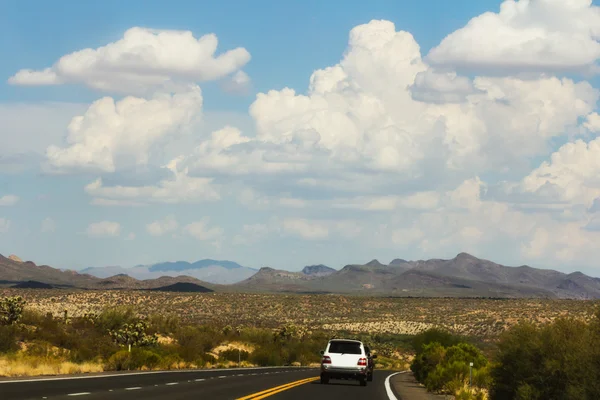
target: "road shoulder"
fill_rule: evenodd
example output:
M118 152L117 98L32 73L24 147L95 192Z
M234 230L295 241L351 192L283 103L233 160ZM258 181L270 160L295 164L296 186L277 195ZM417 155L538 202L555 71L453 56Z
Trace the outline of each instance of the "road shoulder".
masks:
M418 383L411 372L409 371L405 373L401 373L391 377L390 382L394 392L398 398L398 400L449 400L454 399L454 396L434 394L427 392L424 386Z

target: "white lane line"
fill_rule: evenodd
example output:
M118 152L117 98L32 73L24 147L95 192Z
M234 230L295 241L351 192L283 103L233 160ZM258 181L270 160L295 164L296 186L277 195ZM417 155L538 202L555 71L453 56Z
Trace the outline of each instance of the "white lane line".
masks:
M237 376L244 376L244 374L237 374Z
M130 388L125 388L125 390L139 390L143 388L140 387L128 387Z
M79 392L81 393L76 393L68 394L68 396L77 396L88 395L92 393L90 392Z
M194 380L197 382L201 382L206 380L203 378L202 379L198 379Z
M402 371L395 373L391 374L386 378L385 383L385 387L387 395L389 399L390 400L398 400L396 396L394 394L390 384L390 380L393 376L404 373L409 372L407 371Z
M91 376L74 376L64 377L44 378L26 379L4 380L0 380L0 384L23 383L47 381L67 380L88 379L109 378L129 376L161 374L196 373L228 371L255 370L266 370L280 368L299 371L297 367L274 367L237 368L223 368L206 370L208 369L187 369L177 370L155 371L138 372L114 374L106 374Z
M220 376L217 378L222 379L228 377L226 376Z
M178 382L172 382L170 383L166 383L167 386L178 385Z

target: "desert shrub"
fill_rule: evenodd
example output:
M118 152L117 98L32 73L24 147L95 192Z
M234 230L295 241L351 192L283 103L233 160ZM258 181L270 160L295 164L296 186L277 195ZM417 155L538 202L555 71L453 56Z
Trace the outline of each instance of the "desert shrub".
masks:
M250 356L249 360L254 364L261 366L275 366L283 364L282 359L282 355L280 349L276 349L272 347L261 347L253 352Z
M174 337L178 344L178 354L185 360L191 362L201 359L203 359L205 353L209 352L213 348L217 346L221 341L221 337L213 332L209 329L189 326L183 326L175 333Z
M26 303L24 299L20 296L14 296L12 297L6 297L0 300L0 325L11 325L17 323L21 319L24 309Z
M492 397L496 399L570 399L600 399L600 383L598 379L600 372L600 333L597 320L588 323L572 318L559 318L552 323L541 327L537 327L529 323L518 324L503 334L498 344L497 363L492 369L493 384Z
M446 348L438 342L434 342L424 345L412 363L411 367L416 379L424 384L429 391L447 393L457 396L469 381L470 371L469 363L473 362L473 374L478 378L472 382L478 393L489 387L489 373L487 369L488 362L479 349L469 343L459 343Z
M235 349L229 349L224 351L219 354L219 358L224 359L230 361L236 362L239 360L243 361L247 361L249 357L250 353L246 351L243 350L239 351Z
M0 353L6 353L14 351L18 349L17 342L17 329L13 326L0 326Z
M438 328L432 328L414 336L412 340L412 344L413 348L417 354L423 351L424 346L431 343L435 342L439 343L442 347L450 347L456 344L466 341L465 339L459 336L445 330Z
M175 315L152 314L148 318L148 333L152 334L156 333L158 334L169 335L174 333L181 325L181 321L179 317Z
M128 306L120 306L106 309L97 316L95 322L96 327L103 333L116 330L127 324L132 324L139 321L135 308Z
M111 356L105 366L105 369L118 371L125 370L132 370L146 368L152 369L158 367L164 362L160 355L150 350L138 348L134 348L131 352L124 350L119 351Z

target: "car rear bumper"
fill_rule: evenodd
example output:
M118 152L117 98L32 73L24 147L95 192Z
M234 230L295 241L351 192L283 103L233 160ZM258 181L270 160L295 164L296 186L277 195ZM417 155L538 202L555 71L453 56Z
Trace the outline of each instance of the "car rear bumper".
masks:
M329 366L321 366L321 374L326 376L330 378L353 379L364 379L367 375L367 367L352 367L348 368Z

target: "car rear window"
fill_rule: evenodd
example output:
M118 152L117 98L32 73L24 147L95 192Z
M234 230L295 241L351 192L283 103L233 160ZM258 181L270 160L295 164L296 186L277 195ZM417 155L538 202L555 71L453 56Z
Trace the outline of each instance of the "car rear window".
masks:
M329 353L357 354L361 354L360 344L351 342L330 342Z

